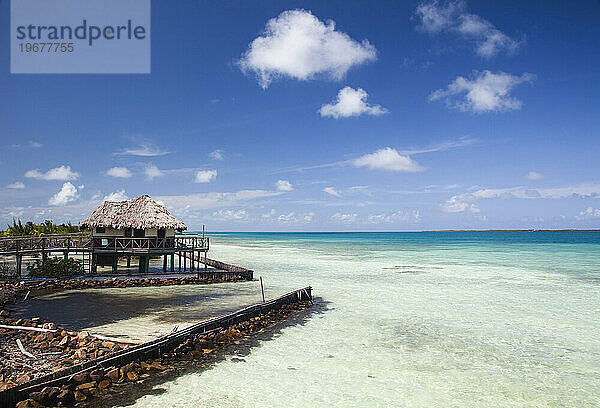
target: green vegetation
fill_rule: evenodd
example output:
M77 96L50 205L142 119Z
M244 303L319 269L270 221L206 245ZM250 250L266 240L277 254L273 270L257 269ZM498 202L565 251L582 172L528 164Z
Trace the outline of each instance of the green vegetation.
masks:
M80 276L84 273L82 262L71 258L66 259L60 258L47 258L43 259L40 259L28 264L27 268L29 272L30 277L61 278L66 278Z
M46 220L44 223L36 224L30 221L23 225L20 219L17 221L13 219L13 225L8 225L7 230L2 232L2 235L7 236L40 236L54 234L64 234L75 233L80 231L77 226L73 226L70 222L66 224L55 224L50 220Z

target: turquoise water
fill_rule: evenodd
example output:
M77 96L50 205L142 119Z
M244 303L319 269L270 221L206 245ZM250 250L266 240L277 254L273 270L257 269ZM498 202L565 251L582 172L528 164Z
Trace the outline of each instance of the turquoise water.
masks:
M328 311L315 315L304 325L285 328L279 336L253 349L243 362L227 360L204 372L186 375L161 386L167 392L141 398L135 405L141 407L314 407L318 406L351 407L595 407L600 404L600 233L592 232L443 232L435 233L373 233L301 234L255 233L211 235L211 257L254 269L265 280L267 296L273 296L310 284ZM254 293L256 283L249 283L244 290Z

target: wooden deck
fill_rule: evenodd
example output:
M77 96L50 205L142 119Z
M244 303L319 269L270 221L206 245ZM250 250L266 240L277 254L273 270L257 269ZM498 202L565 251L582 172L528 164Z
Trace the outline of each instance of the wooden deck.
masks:
M105 265L108 258L116 272L119 257L127 257L127 265L129 266L131 257L139 257L139 272L148 272L150 257L163 255L163 270L167 271L167 257L170 257L170 270L174 272L174 254L179 256L179 270L181 270L181 261L183 257L183 272L187 270L187 258L190 259L189 271L198 270L202 253L205 259L210 246L209 238L203 235L185 234L162 238L154 237L94 237L90 234L84 233L64 235L50 235L38 237L22 237L0 238L0 256L15 256L18 276L21 276L23 256L39 254L44 258L55 253L61 253L66 260L71 255L82 255L84 270L90 273L95 272L98 265Z

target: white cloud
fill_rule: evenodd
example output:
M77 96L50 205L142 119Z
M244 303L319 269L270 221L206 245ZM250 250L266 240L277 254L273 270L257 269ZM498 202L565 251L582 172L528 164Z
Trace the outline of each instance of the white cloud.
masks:
M588 207L586 210L582 211L577 215L574 217L578 220L584 220L591 219L600 218L600 209L593 209L592 207Z
M415 172L424 171L423 167L413 160L407 155L401 155L397 150L387 147L377 151L374 153L364 155L352 161L352 164L357 167L366 167L372 169L377 169L393 171L408 172Z
M330 195L338 197L341 197L341 194L332 187L327 187L322 190L322 191Z
M534 180L539 180L543 178L544 176L540 173L534 171L530 171L526 176L527 179Z
M69 182L65 182L62 187L61 190L54 195L49 199L48 204L54 206L63 206L70 202L74 201L78 198L77 189L73 184Z
M145 143L135 147L129 147L125 148L118 152L112 153L115 155L126 155L146 157L153 157L166 155L170 153L169 151L161 150L161 149L150 144Z
M213 212L212 217L213 219L221 221L242 221L248 219L248 215L247 211L242 209L240 210L230 210L223 209Z
M322 117L332 117L336 119L345 118L355 116L359 116L363 114L378 116L390 112L379 105L371 105L366 102L368 95L362 88L354 89L350 87L346 86L338 92L338 93L335 103L322 105L319 112Z
M315 216L315 214L314 212L310 212L306 214L305 214L303 218L305 223L311 223Z
M522 105L521 101L511 96L510 93L515 86L527 82L531 82L535 79L534 75L528 73L518 76L503 72L493 73L490 71L486 70L482 72L474 71L471 80L461 76L457 77L446 89L439 89L429 95L429 101L444 99L449 107L457 108L462 111L471 111L476 113L480 113L492 111L502 111L520 109ZM463 99L456 99L455 96L465 94Z
M453 196L448 200L444 203L440 205L443 212L454 213L468 211L475 213L481 212L480 211L479 207L474 204L463 201L460 196Z
M218 149L209 153L209 157L215 160L224 160L223 151L219 149Z
M30 170L25 173L25 177L30 178L45 180L56 180L63 181L74 180L79 177L79 173L75 172L71 170L70 166L63 166L65 165L51 169L44 173L40 172L38 169Z
M355 222L357 218L357 214L354 213L350 214L346 214L340 213L338 212L331 216L331 220L335 222L346 224L354 223Z
M487 199L556 199L579 198L591 198L600 197L600 184L594 184L592 183L563 187L536 189L521 187L517 187L497 189L480 189L467 193L459 194L452 197L440 206L444 212L460 212L468 210L474 212L479 212L479 208L473 203L480 200Z
M150 164L145 167L144 171L145 177L146 175L147 180L151 181L155 179L157 177L163 176L164 172L157 167L156 165Z
M275 184L276 187L278 191L292 191L293 189L293 187L291 183L287 180L278 180Z
M185 195L159 196L155 199L163 201L168 208L172 208L180 210L194 210L215 208L236 205L242 202L247 202L263 198L267 198L277 196L283 194L282 192L263 190L240 190L242 191L219 193L220 192L200 193Z
M239 62L240 67L244 72L251 71L256 72L260 85L266 89L273 80L285 76L300 80L309 80L319 76L327 77L337 80L341 79L351 67L376 59L376 50L366 39L360 43L354 40L344 33L335 30L335 22L330 20L324 23L314 16L310 11L300 10L290 10L282 12L279 16L268 21L262 35L253 40Z
M132 175L131 171L127 168L123 167L113 167L109 169L108 169L106 173L109 176L117 178L128 178L132 176Z
M112 193L108 195L103 198L103 201L112 201L110 202L123 201L128 200L129 198L126 194L124 189L119 190L121 191L117 191Z
M32 148L41 148L43 145L40 143L36 141L31 140L28 142L28 146Z
M13 183L7 185L6 188L11 189L24 189L25 187L24 183L20 182L21 181L17 181Z
M368 218L368 222L377 224L380 223L389 223L412 222L419 222L422 218L420 213L418 210L408 211L400 211L402 210L389 214L380 214L370 215Z
M298 220L295 214L293 211L287 214L280 214L277 219L278 222L284 224L289 223L293 223L298 222Z
M474 42L476 46L476 52L481 56L487 58L491 57L502 51L509 53L513 53L519 46L519 42L514 40L499 30L491 23L485 19L477 15L466 12L465 2L459 0L442 3L438 0L424 2L419 5L416 10L416 15L420 22L418 28L430 34L435 34L447 31L455 33L470 41Z
M215 180L217 176L217 171L215 170L201 170L196 172L194 182L199 183L208 183Z

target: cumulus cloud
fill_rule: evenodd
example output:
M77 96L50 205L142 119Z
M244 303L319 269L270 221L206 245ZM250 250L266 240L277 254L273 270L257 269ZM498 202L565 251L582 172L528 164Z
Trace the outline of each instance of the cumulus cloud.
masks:
M125 155L145 157L153 157L166 155L170 153L169 151L163 150L159 148L148 143L133 147L127 147L118 152L112 153L115 155Z
M322 190L322 191L330 195L338 197L341 197L341 194L332 187L327 187Z
M65 165L51 169L44 173L39 171L38 169L30 170L25 173L25 177L43 180L54 180L63 181L74 180L79 177L79 173L72 171L70 166L63 166Z
M574 217L578 220L584 220L591 219L600 218L600 209L593 209L592 207L588 207L586 210L582 211L577 215Z
M147 180L151 181L158 177L163 176L164 172L157 167L156 165L150 164L145 167L144 172L145 175Z
M44 145L36 141L31 140L28 142L28 146L32 148L40 148Z
M417 28L430 34L438 34L444 32L451 32L475 43L476 54L486 58L492 57L502 51L511 54L519 47L519 42L511 38L499 30L487 20L477 15L467 12L464 1L454 1L444 2L435 0L421 3L416 10L416 16L420 23Z
M54 206L63 206L70 202L75 201L78 197L78 190L73 184L69 182L65 182L62 187L61 190L54 195L49 199L48 204Z
M293 189L293 187L291 183L287 180L278 180L275 184L276 187L278 191L292 191Z
M117 178L128 178L132 176L132 175L131 171L127 168L123 167L113 167L109 169L108 169L106 173L109 176Z
M364 155L352 161L352 164L357 167L366 167L372 169L395 171L402 172L417 172L422 171L425 169L407 155L402 155L397 150L387 147L373 153Z
M429 100L434 101L442 99L445 100L448 106L464 111L471 111L477 113L482 113L492 111L502 111L520 109L522 105L521 101L511 96L510 92L518 85L524 83L531 82L535 79L534 75L528 73L518 76L503 72L493 73L490 71L486 70L481 72L475 71L470 79L460 76L455 79L446 89L440 89L430 94Z
M534 180L539 180L543 178L544 176L540 173L534 171L530 171L526 176L527 179Z
M224 160L223 151L219 149L218 149L209 153L209 157L215 160L220 160L218 161Z
M217 171L215 170L201 170L196 172L194 181L197 183L208 183L215 180L217 176Z
M338 212L331 216L331 220L338 223L349 224L350 224L355 222L357 218L357 214L353 213L340 213Z
M129 198L126 194L124 189L120 189L122 190L111 193L103 198L103 201L111 201L109 202L124 201L129 199Z
M288 77L299 80L310 80L319 76L338 80L344 77L347 71L354 66L376 59L376 49L366 39L359 43L351 38L346 34L335 29L335 22L330 20L325 23L321 21L309 11L301 10L290 10L282 12L279 16L268 21L262 35L253 40L239 62L241 69L245 72L252 71L257 75L260 85L266 89L272 81L281 77Z
M248 215L247 211L243 209L239 210L230 210L222 209L212 213L212 218L216 220L223 221L242 221L248 219Z
M422 217L418 210L408 211L403 211L399 210L390 214L382 213L384 214L376 214L368 216L368 222L377 224L382 223L387 223L394 224L392 223L411 222L417 222L421 221Z
M25 187L24 183L20 182L21 181L17 181L13 183L7 185L6 188L11 189L24 189Z
M296 216L295 212L291 212L286 214L280 214L277 218L277 222L285 224L290 223L294 223L298 222L298 218Z
M474 203L480 200L489 199L555 199L578 198L591 198L600 197L600 184L581 184L566 187L546 188L541 188L535 189L522 187L518 187L495 189L478 189L471 192L455 195L441 205L442 210L446 212L461 212L466 211L479 212L479 208Z
M379 105L371 105L366 102L368 95L362 88L354 89L347 86L339 91L335 103L322 105L319 112L322 117L332 117L336 119L358 116L364 114L376 116L390 112Z

